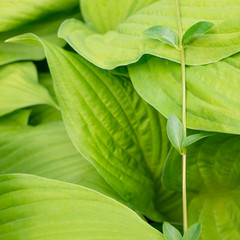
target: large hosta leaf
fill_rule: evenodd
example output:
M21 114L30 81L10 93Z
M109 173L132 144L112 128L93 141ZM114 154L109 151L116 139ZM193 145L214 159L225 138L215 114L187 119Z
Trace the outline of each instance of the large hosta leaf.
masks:
M80 152L93 164L112 187L118 192L120 196L134 208L145 214L150 218L159 219L156 213L153 201L155 197L155 185L154 180L159 178L161 174L162 166L168 151L168 144L165 127L166 120L158 114L158 112L139 97L133 88L130 81L125 78L112 75L108 72L98 68L86 61L78 55L66 51L54 45L43 41L44 44L48 62L55 85L56 92L63 116L64 121L69 134L73 142ZM13 41L22 41L30 43L34 43L37 39L32 35L25 35L14 38Z
M164 240L163 235L145 222L135 213L123 205L107 197L92 190L75 185L28 175L14 174L16 175L6 175L0 176L0 238L10 240L37 240L80 240L97 240L101 239L124 240Z
M57 13L66 11L71 10L78 7L78 0L67 0L69 1L61 0L56 1L54 0L44 0L38 1L32 0L14 1L10 0L6 0L1 2L0 13L0 20L1 24L0 28L0 32L8 31L15 28L26 24L30 22L38 20Z
M0 67L0 116L8 113L20 108L38 104L46 104L51 105L57 107L56 103L54 101L51 97L46 89L38 83L37 71L33 63L29 62L22 63L15 63Z
M204 66L186 67L187 92L187 125L189 128L230 133L240 133L240 55L239 54L222 61ZM133 84L140 95L162 113L167 118L172 112L181 118L182 104L181 106L182 98L181 69L180 65L172 62L154 57L148 56L141 62L129 67L129 71Z
M180 63L180 53L174 48L157 40L148 38L142 34L144 30L155 25L162 25L173 29L177 33L178 29L175 4L175 0L147 1L141 1L95 0L91 1L83 0L81 3L83 7L84 16L87 21L88 25L80 21L73 19L68 20L63 23L59 31L59 36L66 40L77 52L98 66L107 69L112 69L121 65L126 65L135 62L144 54L149 54L172 60ZM218 61L240 51L240 4L239 0L204 0L200 1L184 0L180 0L180 5L181 19L184 33L191 26L200 21L211 21L214 25L213 29L203 36L194 39L186 48L186 63L190 65L196 65L205 64ZM113 24L106 26L106 21L110 22L113 18ZM95 7L95 5L103 5L103 7ZM91 28L94 24L95 29ZM126 14L128 10L130 14ZM96 28L100 33L95 30Z
M63 181L82 185L98 191L119 200L119 196L115 193L101 176L97 172L92 165L79 154L72 144L67 134L62 122L54 122L54 123L42 125L37 127L26 127L16 131L6 131L0 134L0 174L13 173L26 173ZM0 122L0 128L4 127L2 122Z
M200 141L190 146L187 153L187 184L189 200L188 209L188 216L190 224L200 220L202 224L201 240L217 240L240 239L240 189L239 185L240 173L240 136L220 134ZM163 182L167 188L181 191L181 157L176 151L172 151L168 158L163 177Z
M60 25L65 19L73 16L77 17L76 10L68 12L70 11L62 13L56 14L40 20L32 22L28 24L6 32L1 33L0 38L0 65L1 65L15 61L22 60L39 60L44 58L45 56L43 49L39 46L32 46L15 43L9 43L4 41L9 38L21 34L29 32L32 32L40 36L45 39L54 43L60 46L65 45L65 41L57 37L57 31Z

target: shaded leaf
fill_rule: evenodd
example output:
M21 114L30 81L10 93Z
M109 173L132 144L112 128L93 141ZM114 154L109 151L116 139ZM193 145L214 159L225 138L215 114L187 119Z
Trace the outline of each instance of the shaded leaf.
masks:
M195 224L198 220L202 222L201 240L213 240L211 239L221 240L227 238L236 239L240 238L240 210L239 212L240 200L239 182L240 174L240 137L237 135L218 134L218 135L203 139L188 147L187 158L187 172L188 206L188 218L189 224ZM175 149L169 154L163 174L163 183L166 188L181 192L181 157Z
M182 236L178 230L173 226L170 224L166 222L164 222L163 225L163 232L164 236L166 239L167 240L182 240Z
M15 63L0 67L0 116L11 112L15 110L29 106L40 104L46 104L54 106L54 107L58 107L45 88L38 83L37 71L33 63L29 62L25 62L23 63Z
M10 132L5 130L5 132L0 134L0 154L1 158L0 165L0 174L15 173L26 173L77 184L93 189L116 199L121 200L119 196L111 188L88 161L83 158L77 151L72 144L67 134L62 122L54 122L54 123L42 125L37 127L23 127L19 130ZM0 129L3 127L2 122L0 122Z
M194 37L197 35L205 34L207 32L215 25L211 22L203 21L201 21L197 23L192 26L187 30L183 36L182 41L184 45L187 41L189 41Z
M17 174L5 175L0 176L0 220L0 234L1 238L11 240L15 239L22 240L28 239L33 240L37 239L40 240L67 240L86 240L90 239L95 240L100 239L125 240L164 240L163 235L149 225L130 209L119 203L107 197L92 190L79 186L29 175Z
M170 28L164 26L158 25L151 27L147 29L143 32L144 35L150 38L156 39L162 41L162 42L174 47L178 48L178 38L175 32Z

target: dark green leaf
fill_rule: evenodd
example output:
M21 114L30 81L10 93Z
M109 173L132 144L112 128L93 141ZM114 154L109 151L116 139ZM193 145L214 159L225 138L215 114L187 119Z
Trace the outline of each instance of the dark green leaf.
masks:
M162 42L174 47L178 48L178 37L174 31L170 28L164 26L158 25L151 27L147 29L143 32L144 35L148 37L162 41Z
M168 137L171 143L175 149L179 151L180 155L182 152L182 145L184 138L184 130L182 122L178 119L176 115L172 114L171 114L168 119L167 124L167 131Z
M166 239L167 240L182 240L182 237L179 231L173 226L167 222L164 222L163 227L163 232L164 236Z
M206 137L209 137L215 135L215 133L205 132L201 132L203 133L199 133L191 135L187 137L183 140L182 147L186 147Z
M187 230L183 237L183 240L198 240L200 236L201 230L201 224L202 223L198 222L196 223L187 229Z
M183 36L182 40L183 44L192 39L194 36L204 34L211 29L214 25L212 22L205 21L201 21L193 25L187 30Z

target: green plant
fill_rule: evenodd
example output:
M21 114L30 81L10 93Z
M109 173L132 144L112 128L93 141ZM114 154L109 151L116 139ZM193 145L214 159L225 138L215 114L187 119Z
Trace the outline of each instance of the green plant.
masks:
M185 240L240 239L240 193L239 189L240 167L239 135L240 131L240 101L239 96L240 84L240 35L239 26L240 6L238 0L204 0L200 2L189 0L147 0L80 0L81 16L78 0L64 1L45 0L40 2L29 0L17 2L7 0L0 6L0 40L0 198L0 239L7 240L66 240L104 239L133 240Z

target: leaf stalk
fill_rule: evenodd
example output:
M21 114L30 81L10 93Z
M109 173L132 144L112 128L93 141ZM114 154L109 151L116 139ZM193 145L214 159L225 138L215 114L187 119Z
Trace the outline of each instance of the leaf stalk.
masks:
M186 84L185 63L185 53L184 48L182 42L183 35L182 31L182 27L180 14L178 0L175 0L176 12L178 25L179 35L179 49L181 56L181 65L182 85L182 122L183 124L185 137L187 137L186 115ZM182 191L183 211L183 220L184 232L186 232L188 226L187 219L187 201L186 180L186 157L187 157L186 153L182 153Z

